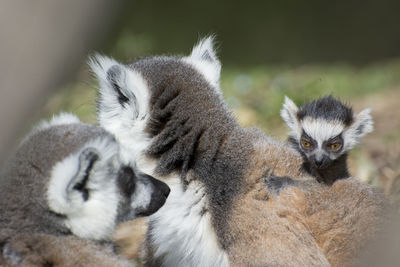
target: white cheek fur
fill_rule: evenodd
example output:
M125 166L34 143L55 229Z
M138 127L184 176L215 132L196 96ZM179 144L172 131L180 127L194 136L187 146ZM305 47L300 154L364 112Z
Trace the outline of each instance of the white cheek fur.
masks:
M52 171L49 185L47 191L47 197L49 208L53 211L66 216L65 225L76 235L83 238L97 240L104 240L108 239L115 229L118 207L120 201L119 192L116 183L116 179L110 178L109 166L118 152L118 145L109 138L104 139L100 138L87 143L81 150L76 153L71 155L55 165ZM90 174L90 178L87 182L87 187L90 192L90 198L85 202L81 194L76 190L68 190L69 183L76 174L78 170L80 153L85 149L91 147L95 148L99 151L100 160L96 162Z

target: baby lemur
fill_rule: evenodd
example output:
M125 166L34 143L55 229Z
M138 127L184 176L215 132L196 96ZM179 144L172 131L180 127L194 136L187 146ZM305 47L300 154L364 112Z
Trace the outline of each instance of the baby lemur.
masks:
M299 151L305 160L304 165L305 169L320 182L331 184L338 179L349 177L346 160L349 152L356 144L360 142L362 137L373 130L373 121L370 115L370 110L366 109L355 115L350 106L344 104L337 99L331 96L326 96L305 104L299 108L287 97L285 97L285 102L281 111L281 117L283 118L290 130L289 137L289 142L295 149Z

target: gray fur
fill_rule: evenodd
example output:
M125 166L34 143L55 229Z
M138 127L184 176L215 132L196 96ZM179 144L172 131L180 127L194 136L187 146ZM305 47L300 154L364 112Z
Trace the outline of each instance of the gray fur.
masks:
M0 224L1 228L7 227L19 232L32 233L36 232L60 235L69 231L62 223L62 219L56 214L52 213L49 209L46 197L47 193L47 187L50 177L50 172L55 164L71 154L78 151L86 142L97 137L103 137L112 140L112 136L102 129L85 124L71 124L67 125L56 126L44 131L40 131L32 136L21 145L14 157L11 158L0 178L0 194L1 198L0 207Z
M139 71L146 79L152 92L150 103L151 107L151 120L146 129L149 135L156 137L147 152L150 156L159 159L159 164L156 171L160 175L167 175L175 171L181 172L182 184L190 183L187 176L189 170L205 184L211 201L209 212L213 214L214 221L224 248L229 246L230 241L224 238L226 233L223 233L230 209L230 203L241 187L240 177L246 164L246 159L251 153L251 144L243 137L247 134L242 131L230 112L219 98L216 91L190 66L172 58L151 58L131 64L132 68ZM241 159L234 156L230 151L240 151Z
M69 257L62 257L73 251L79 252L78 246L82 246L82 255L75 255L82 263L91 253L95 260L98 249L111 257L109 261L118 266L129 266L128 262L111 253L110 239L113 229L118 223L153 213L162 206L169 192L167 185L135 169L133 162L123 163L119 158L119 145L113 136L102 128L87 124L72 121L64 123L45 123L27 137L1 173L0 180L0 248L0 262L4 261L13 266L29 258L41 257L48 260L48 264L75 266L64 261ZM99 222L92 222L102 224L101 219L109 223L106 227L87 235L85 231L92 231L89 225L78 226L83 217L90 222L90 216L95 216L99 212ZM81 207L92 200L96 193L96 201L103 202L102 206L115 203L110 213L99 210L88 211ZM138 200L135 196L140 193L135 187L142 183L150 200L139 207L133 206ZM65 177L55 177L57 167L64 171ZM67 206L57 203L52 194L57 198L67 202ZM78 165L68 165L68 159L74 159ZM67 172L76 168L71 177ZM97 202L88 207L96 208ZM73 216L77 216L76 221L72 222ZM64 178L69 180L60 182ZM94 241L85 241L90 238ZM51 246L52 242L58 245ZM31 241L34 245L28 245ZM27 253L25 246L29 248ZM56 192L51 190L62 190ZM114 153L109 155L104 153Z

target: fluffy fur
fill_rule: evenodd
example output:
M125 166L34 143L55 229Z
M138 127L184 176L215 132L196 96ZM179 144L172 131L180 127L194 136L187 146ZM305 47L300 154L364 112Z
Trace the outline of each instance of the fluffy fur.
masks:
M128 266L128 262L112 253L110 239L118 223L153 213L162 206L169 192L168 185L138 171L132 162L123 162L120 158L119 145L113 136L102 128L82 123L73 115L63 114L48 122L43 122L25 139L0 176L0 261L15 266L43 266L41 262L51 265L74 266L83 265L87 257L92 257L91 262L106 266L108 262L115 266ZM102 250L112 258L103 262L105 256L100 256ZM74 259L67 259L75 252Z
M210 75L194 66L188 58L205 61L215 66L220 65L209 40L202 40L189 57L152 57L139 60L127 65L118 63L109 69L99 68L94 70L100 78L107 74L115 77L114 71L120 74L125 71L141 77L145 82L150 102L138 104L147 106L149 113L143 124L136 120L129 122L130 117L123 115L134 113L118 107L115 117L104 120L103 112L110 111L118 103L118 99L123 91L119 88L130 88L127 83L117 84L101 84L100 95L105 91L112 93L109 99L99 98L99 118L101 125L114 133L117 139L140 158L138 165L169 184L171 188L171 195L163 207L150 218L147 240L146 266L348 266L354 262L360 249L375 233L382 218L385 203L380 194L355 179L348 179L329 187L316 181L304 171L302 157L292 148L266 136L258 129L244 129L240 127L222 100L218 86L209 81L220 74ZM128 110L135 100L130 94L137 89L133 88L125 96L127 100L124 106ZM135 142L143 144L143 151L138 151L134 146ZM143 131L137 135L130 132L139 130L138 124ZM112 129L115 124L119 125L117 131Z
M338 179L346 178L350 176L348 172L346 162L348 153L354 146L360 142L362 137L373 130L373 121L370 115L370 110L366 109L362 111L357 115L353 114L352 108L331 96L327 96L310 102L299 108L295 105L293 101L286 97L281 112L281 116L286 123L289 129L289 141L293 147L299 151L305 160L304 168L319 181L331 184ZM333 144L338 146L336 150L331 148Z

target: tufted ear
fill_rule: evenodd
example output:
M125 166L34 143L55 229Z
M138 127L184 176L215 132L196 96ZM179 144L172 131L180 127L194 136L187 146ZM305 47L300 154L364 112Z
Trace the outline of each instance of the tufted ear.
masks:
M214 38L213 36L209 36L209 37L202 39L197 45L193 47L190 57L194 59L207 61L209 62L213 62L218 61L215 50L214 49Z
M361 138L368 133L372 132L373 130L373 120L370 114L371 110L369 109L364 109L359 113L355 116L354 121L345 131L344 133L344 137L346 150L348 150L352 148L356 145L361 142Z
M199 72L203 74L208 81L214 86L219 87L220 74L221 70L221 64L216 55L214 47L214 39L213 35L203 39L193 48L191 53L189 57L185 57L184 60L189 63L193 65Z
M113 59L105 57L100 55L96 55L90 59L89 64L92 70L99 82L100 87L99 91L98 112L100 125L111 131L110 127L115 123L116 119L135 120L143 117L147 114L147 110L149 95L147 84L141 74L125 65L119 63Z
M301 134L300 124L297 117L298 108L294 102L289 98L286 95L285 98L283 106L280 113L283 119L289 128L290 129L290 133L289 135L296 138L297 140L298 135Z

